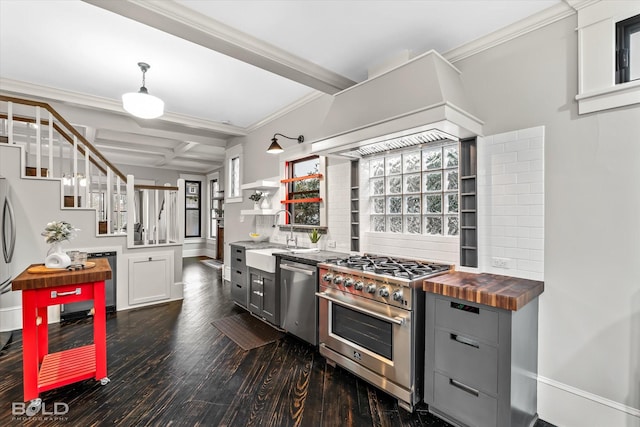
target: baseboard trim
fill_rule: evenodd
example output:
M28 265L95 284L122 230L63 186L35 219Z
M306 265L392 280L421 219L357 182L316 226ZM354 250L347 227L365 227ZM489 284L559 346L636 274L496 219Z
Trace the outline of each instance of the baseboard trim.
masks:
M598 395L586 391L560 382L543 376L538 376L538 382L542 383L579 397L590 400L618 411L623 412L632 416L640 418L640 410Z

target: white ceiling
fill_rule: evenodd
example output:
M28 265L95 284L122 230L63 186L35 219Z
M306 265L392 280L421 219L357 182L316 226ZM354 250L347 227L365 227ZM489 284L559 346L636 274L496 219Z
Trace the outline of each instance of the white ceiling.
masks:
M226 139L245 134L288 106L319 91L332 94L366 79L368 70L405 51L414 56L432 49L444 53L536 13L559 4L561 0L325 1L219 1L183 0L155 2L111 0L62 1L0 0L0 91L6 94L62 101L74 117L81 117L84 125L95 129L95 143L112 162L204 172L218 168L223 157ZM166 114L160 119L148 121L130 118L121 108L120 97L125 92L137 91L141 83L140 60L152 65L145 79L148 92L165 100ZM78 105L91 108L76 116Z

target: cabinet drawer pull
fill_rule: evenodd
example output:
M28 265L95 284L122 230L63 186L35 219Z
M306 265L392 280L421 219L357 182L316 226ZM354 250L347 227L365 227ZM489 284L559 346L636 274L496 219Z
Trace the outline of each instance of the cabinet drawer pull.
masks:
M449 380L449 384L463 391L475 396L475 397L479 397L479 391L459 382L455 380L450 378Z
M252 281L254 282L253 283L260 285L263 285L264 284L263 280L256 279Z
M477 341L458 335L459 334L450 333L450 339L455 341L475 348L479 348L479 344Z
M258 291L253 291L253 293L261 297L263 297L263 293Z
M236 270L237 275L238 274L242 274L243 272L239 270Z
M241 262L242 262L244 261L240 258L236 258L236 261Z
M51 298L55 298L64 296L75 295L80 295L81 293L81 288L76 288L76 289L72 291L64 292L51 291Z
M235 286L241 289L242 289L242 286L241 285L236 283Z

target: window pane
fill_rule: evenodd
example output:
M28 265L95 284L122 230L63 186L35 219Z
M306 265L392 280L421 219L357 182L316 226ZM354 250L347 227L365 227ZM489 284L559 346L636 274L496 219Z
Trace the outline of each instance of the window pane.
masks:
M391 216L387 217L388 221L387 228L389 232L396 233L402 233L402 216Z
M432 235L442 235L442 216L426 216L425 219L425 233Z
M186 222L185 227L185 237L200 237L200 216L198 210L187 210L185 213L185 218Z
M415 193L420 192L420 174L411 174L409 175L404 175L404 193Z
M381 197L376 197L371 199L371 207L372 205L371 213L378 214L384 214L385 212L385 199Z
M448 216L446 217L447 223L447 235L452 235L450 236L458 235L459 233L459 220L458 216Z
M402 212L402 198L399 196L390 196L392 197L387 197L387 213L392 214L401 214Z
M398 174L402 173L401 161L401 157L402 156L399 155L395 156L386 158L387 165L386 172L387 175Z
M384 193L384 179L382 178L378 178L376 179L372 179L370 182L370 191L371 195L383 195Z
M425 150L423 153L423 170L436 169L442 168L442 148L436 148L438 149Z
M456 193L448 193L446 194L446 198L447 204L446 213L457 213L458 211L458 194Z
M240 196L240 181L239 162L240 160L238 156L234 158L230 159L230 171L229 175L230 181L230 192L229 197L235 198Z
M439 194L432 195L425 195L425 212L430 213L442 213L442 196Z
M412 216L405 216L405 232L411 234L420 234L421 232L421 221L420 216L414 215L410 215Z
M444 147L445 166L443 166L447 168L452 167L457 167L458 165L458 151L457 146L451 146L449 147Z
M393 176L387 178L387 194L400 194L402 191L402 180L401 176Z
M640 79L640 31L636 32L630 35L629 58L630 59L629 64L629 81Z
M448 190L456 190L459 188L458 179L459 174L457 169L453 170L450 170L446 172L446 185L445 189Z
M425 174L425 191L429 192L440 191L442 190L442 172L430 172Z
M312 203L297 203L293 204L293 212L294 224L315 225L320 225L320 207L318 202L314 202ZM304 198L294 196L294 198Z
M419 195L415 195L411 196L405 196L405 214L420 214L421 196Z
M374 159L370 161L370 177L379 177L384 176L384 159Z
M420 152L416 152L412 153L408 153L404 154L403 155L404 170L403 168L404 173L419 172L421 167L420 163L421 159L420 156Z
M372 216L371 219L371 227L374 232L384 232L385 230L385 217L383 216Z

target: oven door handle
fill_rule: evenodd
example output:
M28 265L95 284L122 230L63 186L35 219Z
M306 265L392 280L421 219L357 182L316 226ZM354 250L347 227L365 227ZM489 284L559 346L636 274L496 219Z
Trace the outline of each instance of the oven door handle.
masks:
M380 314L373 311L352 305L338 299L329 296L325 293L321 292L322 293L316 293L317 297L321 298L356 311L378 318L378 319L393 323L401 326L405 324L406 319L399 316L395 317L391 317Z

